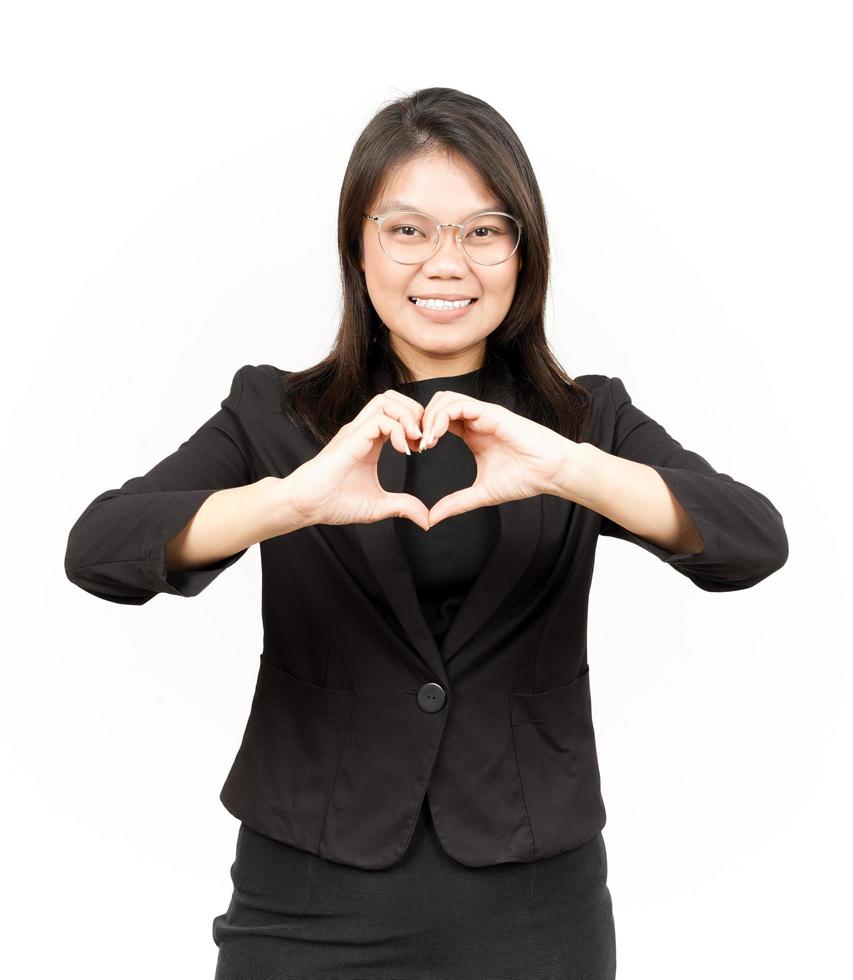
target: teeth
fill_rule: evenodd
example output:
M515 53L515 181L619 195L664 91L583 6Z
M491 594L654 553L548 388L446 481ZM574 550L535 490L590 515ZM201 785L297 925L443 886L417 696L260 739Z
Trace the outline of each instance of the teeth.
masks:
M416 305L434 309L458 309L469 305L473 300L450 301L434 299L420 299L412 296L413 301Z

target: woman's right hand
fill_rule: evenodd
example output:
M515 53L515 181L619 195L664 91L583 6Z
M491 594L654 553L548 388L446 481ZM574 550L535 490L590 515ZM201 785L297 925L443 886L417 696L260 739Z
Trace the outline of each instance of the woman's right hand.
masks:
M429 530L428 509L422 501L410 494L388 492L379 484L377 462L383 446L389 437L395 449L405 453L418 446L422 435L419 425L424 409L417 401L391 388L373 397L352 420L344 425L318 454L296 469L287 479L291 486L292 502L307 524L342 525L356 523L371 523L390 517L405 517L425 530Z

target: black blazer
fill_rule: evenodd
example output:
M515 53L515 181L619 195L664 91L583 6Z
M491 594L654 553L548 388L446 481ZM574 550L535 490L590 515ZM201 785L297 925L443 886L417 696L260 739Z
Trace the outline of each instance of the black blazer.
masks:
M706 592L749 589L787 562L788 542L781 515L765 495L723 474L671 437L663 427L634 406L620 378L586 374L577 380L593 393L592 409L582 441L655 468L696 523L705 543L703 552L672 554L580 505L549 494L500 504L500 537L439 649L425 621L392 517L372 524L311 526L261 542L264 641L246 732L219 797L227 810L258 832L331 860L365 869L385 869L403 857L426 793L437 834L448 855L469 866L536 861L588 842L605 824L592 717L586 639L588 597L599 533L620 537L649 551ZM70 529L64 568L71 582L103 600L140 605L161 593L195 597L248 549L203 568L172 574L165 570L165 543L185 526L210 493L272 476L284 477L321 449L285 418L277 392L284 371L271 365L246 365L237 372L219 411L175 451L145 474L95 497ZM406 458L386 442L379 459L380 483L390 491L403 491ZM509 392L495 399L513 410L516 402Z

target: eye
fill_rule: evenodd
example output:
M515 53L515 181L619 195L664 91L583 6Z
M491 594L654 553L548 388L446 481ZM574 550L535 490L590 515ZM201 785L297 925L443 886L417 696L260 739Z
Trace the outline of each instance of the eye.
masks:
M469 234L473 237L482 239L489 236L488 233L491 232L497 235L498 230L494 228L486 226L478 226L477 228L473 229ZM480 232L484 232L487 234L476 234Z

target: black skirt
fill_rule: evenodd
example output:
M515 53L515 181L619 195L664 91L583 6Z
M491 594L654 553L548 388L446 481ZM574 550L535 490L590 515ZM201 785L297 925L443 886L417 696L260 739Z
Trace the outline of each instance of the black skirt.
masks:
M616 973L615 929L607 877L606 849L601 832L581 847L539 861L474 868L457 863L440 847L425 800L408 850L396 865L377 871L338 864L267 837L241 823L231 875L234 890L227 911L213 918L213 939L219 949L215 980L517 980L612 980Z

